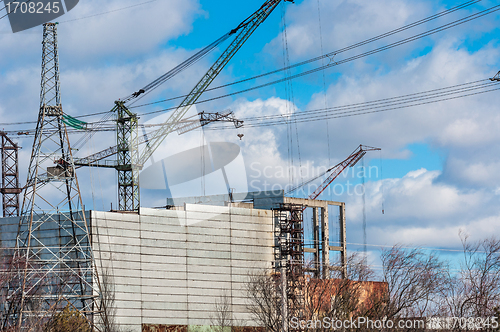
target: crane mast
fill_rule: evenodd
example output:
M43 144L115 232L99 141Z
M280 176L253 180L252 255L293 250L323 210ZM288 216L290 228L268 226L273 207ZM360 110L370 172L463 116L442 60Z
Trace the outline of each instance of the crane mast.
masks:
M123 211L138 211L140 206L139 183L139 171L170 133L176 130L176 124L184 117L191 107L208 87L261 23L263 23L281 1L292 2L294 0L268 0L258 10L230 32L230 35L235 34L235 38L227 48L176 109L172 113L166 122L148 138L148 143L142 152L139 154L138 143L138 117L128 109L123 101L116 101L114 109L118 114L117 129L118 169L119 209ZM142 91L133 95L138 96Z

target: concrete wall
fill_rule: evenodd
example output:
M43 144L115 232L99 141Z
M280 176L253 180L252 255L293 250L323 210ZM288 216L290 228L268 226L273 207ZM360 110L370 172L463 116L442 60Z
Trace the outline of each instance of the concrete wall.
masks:
M249 272L272 267L273 255L273 224L271 211L244 208L186 204L184 210L158 210L142 208L140 215L92 211L90 219L96 262L101 274L105 272L111 276L115 286L117 314L117 320L134 331L141 331L142 324L189 325L210 325L210 318L213 314L216 299L225 293L231 300L234 318L241 323L251 324L251 317L247 311L244 288Z

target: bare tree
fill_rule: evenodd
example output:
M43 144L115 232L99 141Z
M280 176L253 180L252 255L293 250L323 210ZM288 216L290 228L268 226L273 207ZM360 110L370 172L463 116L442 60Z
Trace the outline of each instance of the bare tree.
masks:
M477 317L482 318L491 317L496 315L495 308L500 307L500 240L494 237L474 242L471 242L466 234L460 232L463 250L463 260L459 274L449 273L447 282L447 286L443 294L443 301L445 305L444 312L449 315L455 317Z
M231 303L231 299L225 291L221 296L215 299L214 308L214 312L211 314L210 319L213 332L223 332L228 330L229 327L231 330L234 325L233 321Z
M382 302L382 294L385 290L381 290L366 282L374 274L363 262L362 258L356 254L348 256L347 265L347 278L343 279L341 271L334 266L330 267L330 279L315 279L310 275L306 274L296 282L297 290L297 295L295 299L298 303L293 304L289 317L292 324L292 317L301 321L321 321L325 318L333 318L337 320L343 320L362 315L366 315L369 310L373 310L372 305L377 305ZM269 331L281 331L282 324L281 311L281 283L279 274L268 274L264 272L250 276L250 281L247 286L247 295L250 302L248 308L258 323ZM307 330L314 331L322 331L322 326L316 326ZM290 299L288 305L292 305Z
M248 282L246 285L246 293L249 300L247 309L253 316L258 324L263 327L268 331L275 332L280 332L282 327L281 312L281 286L280 277L273 273L263 270L249 275Z
M103 332L128 332L129 330L124 328L117 322L116 317L115 289L113 277L109 269L103 269L101 276L101 286L102 302L101 304L103 312L102 316L102 328Z
M1 320L0 331L17 331L17 325L14 319L20 311L21 299L20 293L13 296L12 290L20 287L25 266L25 261L24 256L19 255L15 255L13 250L0 249L0 298ZM31 296L25 298L24 302L24 306L29 312L36 313L41 312L42 307L42 303L39 296L33 296L42 293L43 288L48 286L38 281L38 278L35 277L33 281L27 285L26 289L30 290L26 293ZM26 320L26 325L30 326L33 332L42 331L45 321L37 317L44 315L35 314L29 316Z
M433 313L439 300L443 284L446 279L446 264L440 260L437 256L431 253L427 254L422 250L417 248L411 249L405 249L399 245L387 250L383 251L381 257L383 268L383 281L387 283L388 290L382 312L378 315L381 317L395 318L404 317L421 317Z

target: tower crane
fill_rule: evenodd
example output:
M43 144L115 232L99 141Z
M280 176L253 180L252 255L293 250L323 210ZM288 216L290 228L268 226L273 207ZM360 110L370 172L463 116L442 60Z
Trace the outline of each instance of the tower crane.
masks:
M363 145L359 145L346 159L334 166L328 169L325 173L321 175L330 174L313 193L309 195L308 199L313 200L317 199L321 194L346 168L350 167L354 167L365 154L370 151L378 151L382 149ZM292 192L303 186L305 183L291 189L288 193ZM309 183L319 178L317 177L307 182Z
M359 145L345 160L327 170L327 173L331 173L320 186L311 194L310 193L309 199L314 200L343 172L346 168L350 167L354 167L364 156L368 151L378 151L382 149L363 145Z
M103 159L110 155L117 154L117 165L113 166L118 172L118 203L120 211L138 211L140 206L139 179L139 172L147 161L158 148L170 133L178 129L178 124L222 70L253 33L268 17L281 2L293 2L293 0L267 0L260 8L228 33L169 72L136 92L121 100L115 101L115 107L111 110L117 114L117 148L110 148L99 153L89 160ZM131 112L127 106L133 101L148 93L174 75L189 66L212 50L218 45L233 35L234 39L201 79L175 110L171 113L168 119L163 123L159 129L150 133L143 150L139 152L138 118L136 113Z

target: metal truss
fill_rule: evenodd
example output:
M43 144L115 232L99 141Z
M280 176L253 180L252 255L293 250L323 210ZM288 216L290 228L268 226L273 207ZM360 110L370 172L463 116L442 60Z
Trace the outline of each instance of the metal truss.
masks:
M118 172L118 189L119 211L139 211L140 205L139 174L140 169L136 162L139 156L138 139L138 117L127 109L123 102L116 101L114 111L118 114L117 127L117 164L116 168Z
M35 137L28 172L27 183L22 206L14 259L22 263L8 295L5 318L3 327L15 327L19 330L28 331L34 327L47 321L51 316L69 306L77 310L86 317L90 325L95 326L103 312L103 305L100 301L101 295L98 276L95 267L91 241L74 166L68 135L63 119L63 111L61 106L57 41L57 26L53 23L44 24L42 65L41 100Z
M303 305L303 301L304 263L304 238L303 215L303 206L294 204L282 203L279 207L273 210L275 225L275 268L279 274L285 274L285 287L287 308L286 310L288 317L295 316L300 318Z
M1 151L2 173L2 186L0 190L3 196L3 217L19 217L19 196L22 191L20 187L19 178L18 155L19 146L10 139L4 132L0 132L1 140Z

